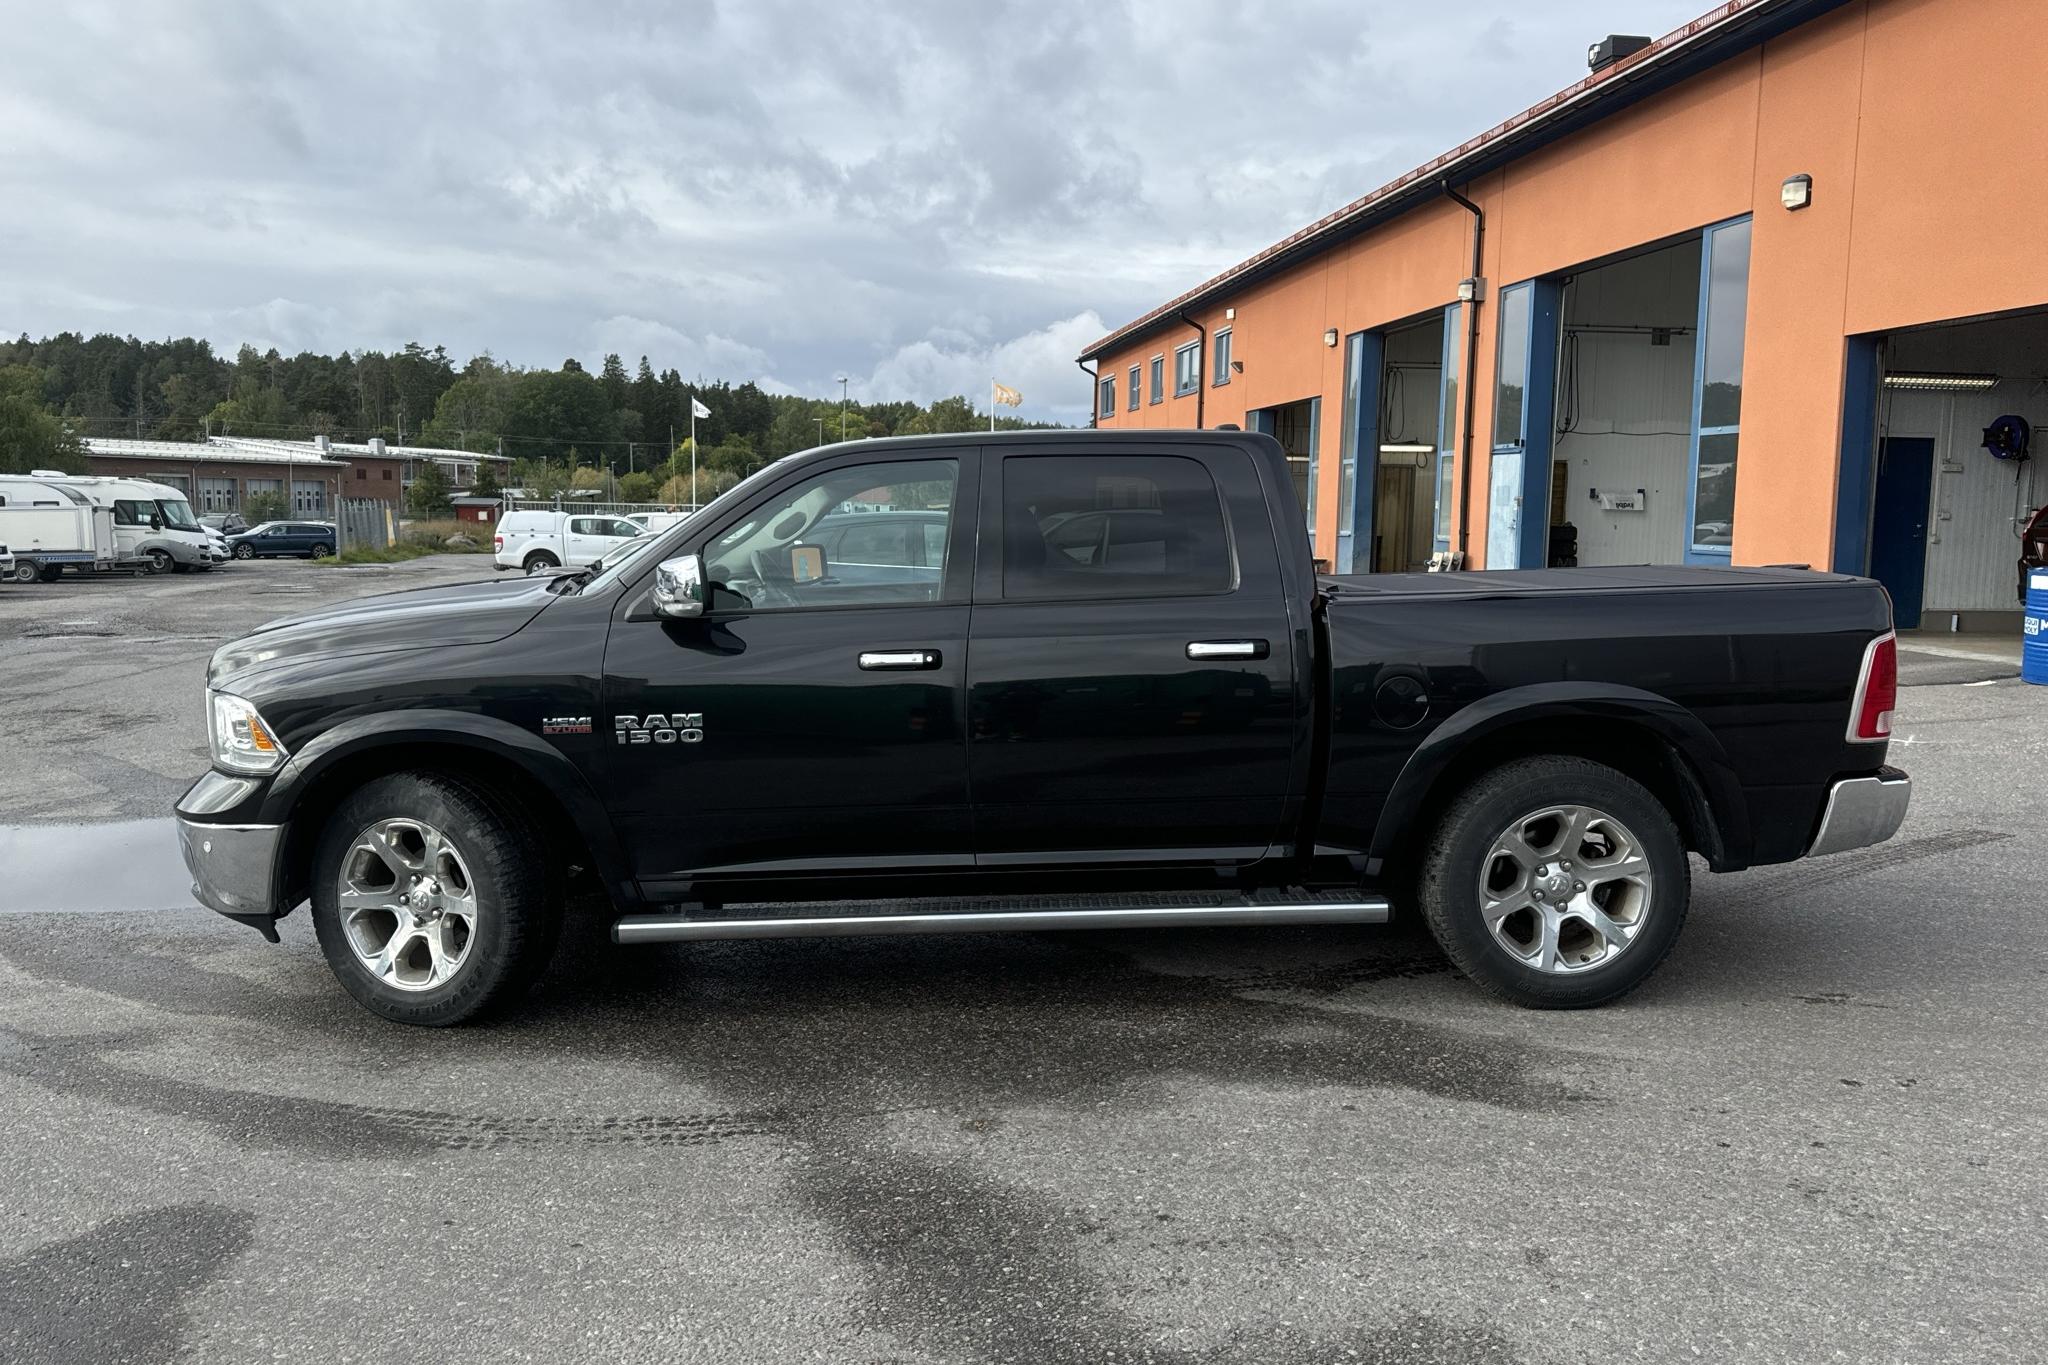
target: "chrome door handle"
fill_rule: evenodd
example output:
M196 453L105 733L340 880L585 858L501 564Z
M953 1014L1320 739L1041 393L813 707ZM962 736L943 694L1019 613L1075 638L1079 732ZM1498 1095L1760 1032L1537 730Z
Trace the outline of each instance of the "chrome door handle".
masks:
M941 663L941 654L938 650L916 649L917 650L863 651L858 655L858 665L862 670L876 671L937 669Z
M1245 659L1263 658L1267 656L1268 646L1266 640L1230 640L1226 641L1202 641L1190 642L1186 648L1186 656L1192 660Z

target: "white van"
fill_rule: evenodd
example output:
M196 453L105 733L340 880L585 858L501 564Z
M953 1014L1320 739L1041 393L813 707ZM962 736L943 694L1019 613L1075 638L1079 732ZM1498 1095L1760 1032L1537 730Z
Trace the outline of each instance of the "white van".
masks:
M643 528L626 518L609 514L562 511L512 511L501 519L494 537L494 558L498 570L517 569L531 575L563 568L582 568L606 556L609 552L643 534Z
M0 476L0 490L19 484L25 495L33 485L49 490L66 487L84 495L92 504L113 510L116 559L148 559L158 572L211 568L215 561L209 536L197 520L183 491L166 485L138 479L74 475L52 470L39 470L25 476Z

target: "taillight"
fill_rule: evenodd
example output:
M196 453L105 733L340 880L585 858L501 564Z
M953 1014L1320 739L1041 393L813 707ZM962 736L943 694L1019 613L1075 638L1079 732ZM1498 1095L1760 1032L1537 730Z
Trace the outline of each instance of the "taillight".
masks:
M1852 715L1847 737L1852 742L1874 742L1887 740L1890 736L1897 695L1896 636L1888 632L1873 640L1865 651L1853 700Z
M494 535L494 550L502 550L504 543L504 537L502 534Z

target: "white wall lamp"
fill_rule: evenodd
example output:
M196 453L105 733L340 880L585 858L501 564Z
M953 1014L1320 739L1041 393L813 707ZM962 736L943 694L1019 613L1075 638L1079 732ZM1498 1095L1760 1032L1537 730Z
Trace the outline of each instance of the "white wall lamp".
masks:
M1326 329L1323 338L1325 345L1333 348L1338 345L1339 337L1338 329L1331 327Z
M1805 208L1811 203L1812 187L1812 176L1802 173L1787 177L1781 184L1781 206L1790 212Z

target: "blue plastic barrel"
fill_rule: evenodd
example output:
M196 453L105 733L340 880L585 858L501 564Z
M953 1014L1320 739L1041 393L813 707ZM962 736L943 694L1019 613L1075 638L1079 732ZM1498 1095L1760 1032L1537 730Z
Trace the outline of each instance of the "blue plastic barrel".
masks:
M2048 570L2034 568L2029 574L2024 613L2021 677L2025 682L2048 685Z

